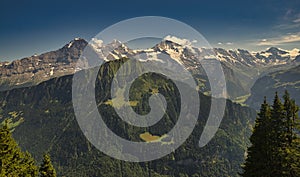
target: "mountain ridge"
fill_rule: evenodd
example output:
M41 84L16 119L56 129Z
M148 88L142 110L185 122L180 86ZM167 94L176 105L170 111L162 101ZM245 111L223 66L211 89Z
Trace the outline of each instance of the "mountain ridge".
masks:
M289 51L273 47L261 52L252 53L244 49L228 50L220 48L206 49L208 48L197 48L193 47L191 42L187 42L180 44L173 41L174 37L163 40L152 47L147 49L131 49L118 40L114 40L106 45L100 40L93 38L89 43L81 38L76 38L57 50L38 55L28 57L10 62L0 62L0 77L2 78L0 84L0 90L6 90L14 88L23 87L34 85L52 78L70 74L82 68L77 68L76 63L81 55L86 46L91 47L96 53L104 55L99 57L105 62L122 58L131 58L137 56L142 57L140 61L158 61L163 62L163 55L169 56L177 62L185 66L188 70L194 74L199 75L204 79L206 84L203 89L203 92L209 92L209 85L203 69L198 57L205 59L216 59L220 61L223 67L225 76L229 84L229 97L233 99L240 96L248 94L256 79L270 72L291 67L300 63L300 51L296 49Z
M292 49L293 50L288 50L277 47L272 46L267 48L264 50L256 51L252 51L250 52L249 50L241 48L229 49L222 48L218 47L212 47L215 51L219 51L222 50L228 52L234 52L245 51L254 56L261 54L260 55L262 56L259 57L267 57L271 54L277 53L284 54L290 54L293 61L298 56L300 56L300 49L296 48ZM64 45L60 48L56 50L51 51L42 53L43 54L33 54L32 56L24 57L19 59L15 59L10 61L0 61L0 66L7 65L15 61L20 61L25 59L34 57L46 54L50 52L52 52L63 49L64 48L70 48L74 45L72 44L78 44L78 42L82 43L82 42L87 44L89 42L84 39L79 37L77 37L72 40ZM116 39L112 41L112 43L114 42L117 44L119 44L127 47L126 44L125 44L121 42ZM179 44L171 40L167 39L161 42L166 41L170 43L175 43L179 46L181 46L181 44ZM150 48L156 48L156 47L161 44L157 44L154 46ZM91 41L96 40L93 37Z

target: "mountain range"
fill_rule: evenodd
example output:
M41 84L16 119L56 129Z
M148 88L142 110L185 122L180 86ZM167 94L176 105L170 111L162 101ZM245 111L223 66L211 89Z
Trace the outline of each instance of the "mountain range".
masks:
M250 52L244 49L228 50L220 48L197 48L190 45L183 45L169 39L164 39L159 43L148 49L130 49L129 47L117 40L113 40L111 43L104 45L102 41L94 38L89 42L91 47L96 53L107 52L107 56L101 56L104 62L122 58L130 58L138 56L141 61L147 61L151 60L162 61L165 55L169 56L177 62L185 66L194 76L198 82L199 88L204 94L209 94L210 90L210 86L205 72L201 66L199 56L202 59L216 59L220 61L222 65L227 84L228 98L235 100L242 98L247 98L251 92L251 88L257 79L271 72L292 68L300 63L300 53L299 49L294 49L290 51L273 47L269 48L265 51L255 52ZM49 79L74 73L81 68L76 68L76 63L81 55L88 42L80 38L76 38L60 49L39 55L35 55L10 62L0 62L0 90L7 90L15 88L36 85Z
M283 92L287 88L295 99L299 101L299 74L300 54L298 49L289 51L273 47L261 52L251 52L242 49L232 50L227 50L219 48L198 48L164 39L149 49L131 49L125 44L117 40L104 45L102 40L92 39L89 43L82 38L76 38L57 50L13 61L0 63L0 108L4 117L12 112L23 112L24 121L14 130L13 135L23 149L28 150L36 159L40 159L44 152L50 153L59 176L155 176L159 177L178 176L237 176L245 155L256 114L255 110L249 107L257 109L264 96L271 98L275 91ZM159 74L151 73L141 76L133 83L140 90L131 89L131 99L136 103L131 106L137 113L146 114L150 109L147 101L153 90L157 90L165 96L168 101L168 106L162 122L148 128L139 128L120 121L110 102L113 98L108 94L113 77L120 66L130 58L138 56L138 62L166 62L163 56L168 56L189 70L194 77L199 87L200 107L200 112L197 124L192 134L184 144L174 152L163 158L151 162L139 163L125 162L111 158L100 152L85 138L76 121L72 103L72 79L74 72L89 72L89 62L77 64L87 46L97 54L108 54L100 57L104 62L99 71L96 82L96 90L102 91L95 95L99 111L103 116L108 127L121 137L133 141L147 141L143 135L153 135L153 137L161 137L174 126L180 110L178 98L179 94L172 82ZM250 107L227 100L224 118L216 135L206 147L199 148L198 141L208 116L211 99L209 81L197 55L206 60L219 60L223 68L228 90L228 97L236 102L247 103ZM165 143L169 141L162 139L158 141L148 143Z

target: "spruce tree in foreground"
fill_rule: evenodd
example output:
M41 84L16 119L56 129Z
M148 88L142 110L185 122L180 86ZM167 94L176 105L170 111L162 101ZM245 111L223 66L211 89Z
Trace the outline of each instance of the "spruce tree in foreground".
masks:
M267 176L267 175L270 170L266 165L270 160L268 152L269 151L268 146L269 143L270 145L270 138L268 132L271 119L270 120L271 111L270 107L266 101L265 97L264 102L261 106L260 111L257 116L253 133L250 139L252 146L248 148L248 153L247 160L246 160L244 168L243 168L245 172L242 176L247 177L252 177L261 175L263 176Z
M299 134L300 132L298 114L299 109L294 100L292 100L286 91L284 97L284 103L282 103L276 92L272 107L268 105L265 98L264 102L261 106L260 112L258 114L252 136L250 138L251 145L248 149L248 153L246 161L243 167L243 172L240 176L247 177L300 177L300 139Z
M38 170L34 160L30 155L28 152L24 153L20 149L15 141L12 137L10 130L6 124L0 127L0 177L7 177L28 176L37 176Z
M56 172L51 162L51 158L50 158L49 154L45 154L43 157L43 164L42 162L39 172L40 170L40 176L43 177L56 177Z
M11 112L17 115L10 118L6 118L4 121L0 122L0 177L35 177L39 176L46 177L56 177L56 172L52 165L49 155L44 155L43 163L40 169L40 176L38 173L38 168L35 163L35 161L32 157L30 153L26 151L26 152L21 151L21 150L17 143L12 136L12 132L16 126L23 122L23 118L21 118L17 121L13 121L13 119L17 118L18 114L15 112ZM0 121L2 118L0 114ZM1 107L0 112L1 114Z
M285 142L281 151L283 156L284 162L284 170L283 172L285 176L300 176L300 121L297 114L300 108L296 105L295 100L290 99L290 96L287 91L284 96L284 109L285 119L286 131L284 136L286 141Z

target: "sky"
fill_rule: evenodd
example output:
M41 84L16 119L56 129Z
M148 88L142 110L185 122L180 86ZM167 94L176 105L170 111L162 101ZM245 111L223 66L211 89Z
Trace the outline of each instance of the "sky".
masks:
M76 37L80 37L89 40L105 28L118 22L130 18L144 16L161 16L175 19L183 22L191 26L200 32L213 47L219 47L229 49L243 48L252 51L264 50L271 46L279 47L285 49L290 50L294 48L300 48L300 0L254 0L214 1L188 0L182 1L158 0L145 1L141 0L113 1L112 0L104 1L99 0L95 1L83 0L85 1L61 1L53 0L49 1L33 0L22 1L10 0L1 0L0 5L0 61L8 61L43 53L49 51L55 50L63 46Z

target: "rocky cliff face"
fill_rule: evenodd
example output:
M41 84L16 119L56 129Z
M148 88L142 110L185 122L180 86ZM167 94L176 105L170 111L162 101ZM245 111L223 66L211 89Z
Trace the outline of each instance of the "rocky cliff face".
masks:
M14 88L35 85L43 81L48 80L52 78L70 74L74 73L75 69L75 65L87 43L84 39L76 38L69 43L58 50L45 53L40 55L36 55L29 57L24 58L20 60L16 60L11 62L4 62L0 63L0 78L1 76L0 85L0 90L8 90Z

